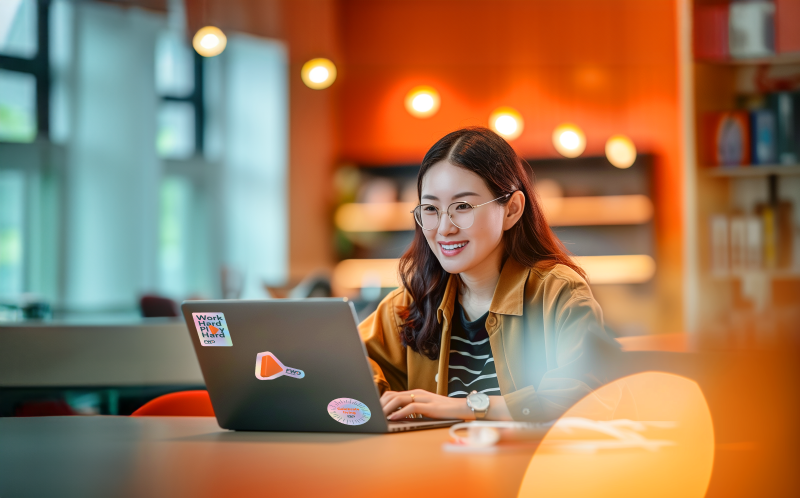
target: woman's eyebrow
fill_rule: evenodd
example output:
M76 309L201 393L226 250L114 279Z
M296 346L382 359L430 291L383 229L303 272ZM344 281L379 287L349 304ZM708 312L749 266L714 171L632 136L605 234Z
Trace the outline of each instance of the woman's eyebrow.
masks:
M468 191L466 192L461 192L453 196L452 199L455 199L468 196L476 196L480 195L474 192ZM435 196L430 194L422 195L422 199L439 200L439 198Z

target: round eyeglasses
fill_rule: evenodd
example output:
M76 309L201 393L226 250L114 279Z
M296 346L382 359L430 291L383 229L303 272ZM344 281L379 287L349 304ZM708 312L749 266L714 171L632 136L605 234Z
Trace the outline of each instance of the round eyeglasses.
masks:
M474 212L475 209L498 200L507 198L513 194L509 193L494 199L478 205L474 205L464 201L459 201L451 203L446 210L448 217L455 227L461 229L468 229L473 225L475 217ZM419 204L412 212L417 223L423 230L435 230L440 224L441 211L435 206L431 204Z

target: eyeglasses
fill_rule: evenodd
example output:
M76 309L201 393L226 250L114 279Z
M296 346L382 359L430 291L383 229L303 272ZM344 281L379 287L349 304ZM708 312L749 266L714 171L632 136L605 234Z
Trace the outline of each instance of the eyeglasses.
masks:
M477 208L501 199L505 199L513 194L509 193L494 199L478 205L474 205L464 201L458 201L450 204L447 209L446 212L453 225L460 229L468 229L474 224L474 210ZM441 211L435 206L431 204L419 204L412 212L417 223L423 230L435 230L440 224Z

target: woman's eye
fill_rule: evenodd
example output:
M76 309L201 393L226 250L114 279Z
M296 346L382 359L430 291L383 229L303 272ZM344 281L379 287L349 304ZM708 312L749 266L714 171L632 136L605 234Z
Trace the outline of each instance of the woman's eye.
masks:
M434 213L438 210L433 206L429 205L427 205L423 207L423 211L427 213Z
M468 210L472 208L472 207L470 204L466 203L461 203L456 206L456 210L461 210L459 211Z

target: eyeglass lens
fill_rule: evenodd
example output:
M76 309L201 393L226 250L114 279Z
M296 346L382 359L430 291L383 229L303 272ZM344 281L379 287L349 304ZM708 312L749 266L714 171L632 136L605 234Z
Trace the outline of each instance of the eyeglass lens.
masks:
M448 206L448 212L450 219L456 227L466 229L471 227L474 221L474 210L471 204L461 202L457 202ZM441 213L437 207L430 204L424 204L417 207L414 212L415 218L418 224L425 230L434 230L439 226Z

